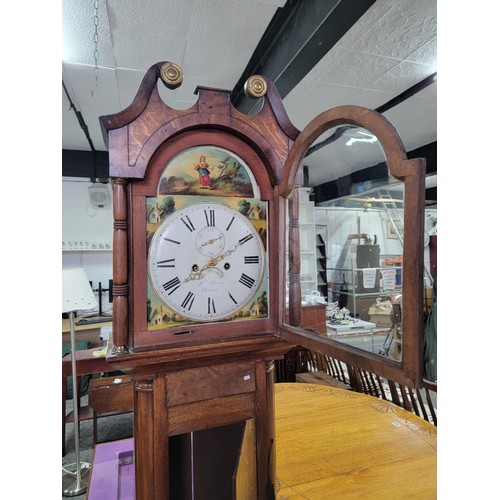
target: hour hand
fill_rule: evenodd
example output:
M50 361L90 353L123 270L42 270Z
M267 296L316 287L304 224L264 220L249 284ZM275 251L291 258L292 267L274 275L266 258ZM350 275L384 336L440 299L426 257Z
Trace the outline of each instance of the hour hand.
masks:
M218 262L216 260L215 263L213 257L209 262L200 268L196 264L192 266L192 270L184 281L184 282L188 282L194 280L200 280L209 272L214 272L221 277L223 276L223 272L214 265Z
M194 264L191 269L191 271L187 277L188 278L185 278L184 282L188 282L193 280L197 280L201 279L204 275L203 272L207 269L207 265L204 266L200 269L198 265Z

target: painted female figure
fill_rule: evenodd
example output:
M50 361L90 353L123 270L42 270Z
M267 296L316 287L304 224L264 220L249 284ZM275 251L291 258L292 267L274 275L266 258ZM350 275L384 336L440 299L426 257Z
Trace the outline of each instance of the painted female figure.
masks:
M211 187L210 169L212 168L206 160L205 156L201 156L199 161L195 166L194 164L194 169L199 172L200 189L210 189Z

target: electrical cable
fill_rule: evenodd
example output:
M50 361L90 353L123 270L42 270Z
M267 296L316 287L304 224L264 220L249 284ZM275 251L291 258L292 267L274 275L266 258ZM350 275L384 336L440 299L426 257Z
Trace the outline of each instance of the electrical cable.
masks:
M96 183L97 173L97 152L93 144L89 131L82 114L75 106L71 98L64 82L62 79L62 85L70 104L70 108L74 111L76 118L86 137L92 152L93 152L94 164L94 175L91 179L92 183Z

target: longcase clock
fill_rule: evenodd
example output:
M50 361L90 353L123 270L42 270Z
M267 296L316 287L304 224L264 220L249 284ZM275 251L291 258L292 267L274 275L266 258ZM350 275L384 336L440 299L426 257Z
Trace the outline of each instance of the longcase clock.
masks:
M273 485L273 363L293 346L276 336L281 317L285 286L285 200L277 193L287 155L298 130L290 124L273 84L263 77L252 77L247 84L249 94L265 100L258 115L242 115L230 104L230 92L198 87L196 105L186 110L173 110L161 100L157 87L158 80L174 89L182 80L180 67L163 61L150 67L131 106L119 113L99 118L109 150L114 206L113 274L114 280L113 332L107 358L114 366L133 375L135 387L135 445L136 495L138 499L168 498L168 438L178 434L247 421L255 423L255 494L261 499Z
M250 96L262 99L262 108L254 115L243 115L231 105L229 91L197 87L197 104L186 110L173 110L162 101L156 86L159 79L171 89L182 84L182 72L175 63L160 62L148 69L132 105L119 113L99 118L108 144L114 208L113 266L113 332L107 358L112 365L133 375L135 388L134 449L136 496L137 500L166 499L170 494L168 437L241 422L253 422L255 431L255 460L251 460L256 498L263 499L274 487L273 363L296 345L331 356L357 368L365 369L415 387L422 384L423 224L425 160L408 158L395 128L378 112L357 106L339 106L319 114L300 132L290 123L274 84L262 76L251 77L245 85ZM403 255L403 349L401 361L387 360L301 328L300 249L297 188L303 158L315 140L330 128L347 124L367 129L380 141L390 175L404 183L405 199L404 220L413 230L405 233ZM284 296L288 280L289 297Z

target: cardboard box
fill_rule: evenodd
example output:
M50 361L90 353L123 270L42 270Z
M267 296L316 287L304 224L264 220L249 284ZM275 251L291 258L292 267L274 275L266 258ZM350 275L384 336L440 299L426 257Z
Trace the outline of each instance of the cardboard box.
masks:
M379 327L390 327L392 326L392 322L391 315L379 314L370 314L370 321L374 323Z
M374 323L379 327L392 327L392 308L385 308L379 307L375 304L370 307L368 312L370 317L370 321Z

